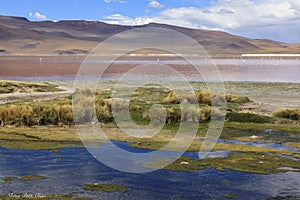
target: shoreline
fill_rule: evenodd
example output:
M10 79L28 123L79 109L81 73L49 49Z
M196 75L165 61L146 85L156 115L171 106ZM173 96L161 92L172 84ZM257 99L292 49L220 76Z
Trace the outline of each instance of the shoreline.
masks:
M77 133L76 126L72 125L63 127L52 125L46 126L38 126L28 127L24 126L18 127L12 126L0 127L0 145L2 141L13 142L23 142L21 141L40 142L73 143L81 144L82 142ZM292 126L289 124L283 124L279 125L273 124L241 123L237 122L226 122L220 139L224 140L229 140L233 139L241 142L245 141L246 142L257 142L261 136L268 136L267 130L272 130L272 132L281 132L299 134L300 132L300 127L297 125ZM103 124L101 128L105 133L108 140L112 140L122 142L128 142L136 147L142 147L148 149L156 149L153 147L136 144L140 141L150 141L156 143L167 143L171 141L173 136L172 130L167 129L155 136L150 140L146 138L135 138L125 134L112 123ZM198 139L204 138L203 134L207 129L207 123L199 124L199 132L195 138L194 143L198 145ZM229 129L235 132L241 132L240 137L232 133L228 133ZM251 139L251 136L256 133L260 133L258 138ZM265 142L274 142L274 139L268 140ZM194 146L190 150L199 148ZM229 150L227 149L217 149L220 150ZM94 137L90 139L93 141Z
M69 82L74 82L76 78L76 75L68 75L66 76L26 76L28 77L20 76L0 76L0 80L9 81L19 81L38 82L62 82L60 81L66 82L71 81ZM298 82L278 81L274 80L275 81L271 81L267 80L265 81L245 80L247 81L237 80L230 80L226 81L222 81L226 84L227 83L245 83L256 84L254 83L261 84L300 84L300 81ZM96 81L118 81L118 79L114 78L103 78ZM202 81L189 81L192 83L205 83L205 82L201 80Z
M255 54L247 53L245 54L207 54L210 58L215 59L268 59L298 59L300 58L300 54L281 54L267 53ZM77 58L86 58L87 56L96 57L107 57L111 55L97 55L93 54L89 53L91 54L0 54L0 58L3 57L55 57L55 58L59 57L63 58L64 57L68 58L72 57ZM178 57L176 56L178 55L170 54L128 54L124 55L117 55L119 56L123 56L127 58L134 58L132 59L141 58L158 58L156 57L164 58L168 58L170 59ZM188 55L186 56L193 57L203 57L203 55Z
M167 160L157 158L150 162L145 163L144 167L151 169L156 169L176 171L191 172L212 168L222 172L229 170L259 174L275 174L289 171L289 169L286 170L282 167L291 167L296 170L300 171L300 166L298 163L300 159L300 149L294 150L293 151L274 147L254 146L247 144L236 144L228 143L224 140L216 143L213 148L212 153L220 151L227 151L228 155L224 157L209 157L202 159L198 159L184 155L180 156L176 161L168 166L161 169L162 164ZM53 127L37 126L33 128L31 127L6 128L0 127L0 146L5 149L27 151L45 151L59 152L66 148L72 147L75 148L85 148L85 145L80 141L76 132L75 127ZM167 145L171 140L170 135L166 135L163 139L159 136L149 139L134 138L129 136L119 136L123 134L115 134L116 130L111 133L112 127L109 126L104 129L110 131L108 137L109 141L125 142L129 148L141 149L154 151L159 150ZM249 136L258 131L257 127L250 132L248 131L252 124L247 124L248 126L238 130L232 126L225 125L225 129L234 130L242 134L241 141L248 135L246 138L251 138ZM205 143L194 139L192 143L185 152L190 153L201 152L201 148ZM107 141L96 141L91 139L92 143L88 143L89 148L93 145L99 146L103 144ZM300 143L288 143L286 142L282 144L292 147L298 147ZM166 149L165 152L182 152L178 149ZM266 124L262 124L261 128L265 130L266 127L271 128ZM220 137L229 136L232 135L224 132ZM297 126L298 129L295 133L299 134L300 127ZM263 131L264 138L269 134ZM233 137L236 142L241 140ZM266 140L263 144L269 144ZM196 138L201 138L198 134ZM269 142L274 142L272 138ZM239 125L245 126L245 123ZM13 136L18 138L12 139ZM166 130L166 134L170 131ZM276 132L276 125L274 129ZM274 165L274 158L276 163ZM177 142L183 142L182 140Z

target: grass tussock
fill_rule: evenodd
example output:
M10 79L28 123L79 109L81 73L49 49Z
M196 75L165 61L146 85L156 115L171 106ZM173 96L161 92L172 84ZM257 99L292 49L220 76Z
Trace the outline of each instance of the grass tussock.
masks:
M39 125L58 125L62 124L69 125L73 124L72 107L70 104L61 105L59 102L53 103L44 102L39 104L31 104L9 105L5 105L0 107L0 125L28 126Z
M178 104L179 103L179 99L176 94L172 91L168 94L168 95L163 101L163 103L174 104Z
M154 116L152 119L161 121L161 122L165 119L162 117L166 116L164 114L165 111L167 113L165 121L169 124L173 123L184 122L204 123L210 121L212 116L212 111L213 113L215 118L217 119L222 117L223 115L221 111L216 108L213 108L209 106L204 106L200 108L195 105L193 106L189 106L182 109L179 108L181 107L176 107L166 108L168 109L163 108L159 109L154 112ZM144 120L151 120L150 116L148 112L145 112L143 116Z
M0 106L0 125L4 126L8 125L19 126L50 125L56 125L60 126L67 125L74 125L74 120L73 116L76 116L76 124L83 124L96 121L104 123L114 122L113 114L129 110L133 120L137 123L147 124L151 120L163 122L165 121L169 124L183 122L193 122L198 123L209 122L213 115L215 119L223 117L223 113L217 108L211 106L211 99L217 99L217 104L225 100L227 103L240 105L250 99L230 94L224 95L225 94L212 93L206 90L196 92L195 95L189 94L182 96L177 96L173 91L169 91L165 89L155 88L151 87L149 90L141 89L134 94L130 102L126 102L122 99L111 99L111 91L102 91L98 90L94 92L88 89L77 89L74 94L73 103L71 97L47 101L8 104ZM254 115L249 117L247 114L234 114L232 113L228 119L231 121L248 122L256 122L260 121L260 123L271 122L264 117ZM153 108L153 104L162 103L162 107ZM72 107L75 103L76 109Z
M300 109L278 109L280 110L276 110L273 114L273 116L279 118L283 118L293 120L300 120Z
M163 100L163 103L173 104L177 104L181 102L185 102L193 104L197 103L211 106L212 104L217 105L219 105L225 103L231 103L242 104L252 101L247 97L241 97L236 95L230 94L222 94L214 92L211 92L207 90L203 90L201 91L196 91L195 95L183 95L185 96L176 95L173 91L169 92L168 96Z
M48 125L55 125L59 126L66 125L74 125L73 112L72 102L70 97L66 97L68 98L63 98L54 100L35 102L23 102L11 104L1 105L0 108L0 125L3 126L11 125L16 126L29 126L29 127L37 125L41 126ZM92 93L88 90L79 91L84 98L79 98L78 102L75 102L79 105L75 111L75 113L81 123L90 122L93 117L94 105L96 112L96 116L100 122L112 122L111 106L111 102L97 97L95 101L92 97ZM86 109L91 107L87 105L92 105L91 109Z

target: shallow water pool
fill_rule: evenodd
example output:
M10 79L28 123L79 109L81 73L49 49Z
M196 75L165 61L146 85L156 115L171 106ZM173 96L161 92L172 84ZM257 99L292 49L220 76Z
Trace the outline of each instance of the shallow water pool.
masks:
M222 172L212 169L198 171L191 173L187 172L160 170L154 172L142 174L133 174L117 171L110 168L97 161L87 150L83 148L70 147L62 149L58 152L46 151L29 151L11 150L0 147L0 177L30 175L41 174L47 178L43 180L22 181L18 179L11 182L0 181L0 194L18 193L22 193L34 194L38 193L47 194L62 194L71 193L83 197L90 197L94 199L172 199L176 198L185 199L223 199L229 194L235 194L238 199L265 199L271 197L282 196L300 196L300 173L292 170L290 172L270 175L263 175L248 173L231 171L229 170ZM97 183L112 183L127 187L129 191L127 193L115 192L110 193L85 191L81 187L87 183ZM187 153L186 155L193 157L194 153ZM135 149L136 152L148 150ZM123 142L119 144L123 147L126 147Z

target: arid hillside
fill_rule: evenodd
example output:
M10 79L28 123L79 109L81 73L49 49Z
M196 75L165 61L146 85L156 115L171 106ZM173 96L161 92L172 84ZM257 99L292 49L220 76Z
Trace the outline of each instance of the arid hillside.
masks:
M300 53L300 44L288 44L267 40L257 40L233 35L223 32L184 28L170 25L152 23L142 26L128 26L112 25L97 21L89 21L77 20L61 21L55 22L51 21L31 22L25 18L5 16L0 16L0 54L28 55L41 54L62 54L66 55L85 54L89 53L98 43L115 34L128 30L140 27L158 27L171 29L185 34L191 37L204 47L210 54L219 55L237 55L245 53Z

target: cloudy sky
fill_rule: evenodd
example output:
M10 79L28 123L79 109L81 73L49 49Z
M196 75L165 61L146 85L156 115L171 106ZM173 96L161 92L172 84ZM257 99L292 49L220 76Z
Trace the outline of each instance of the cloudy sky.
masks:
M152 22L163 23L194 28L200 28L212 30L219 30L252 38L263 38L286 42L300 43L300 0L53 0L49 1L35 0L1 0L0 14L26 17L31 20L56 20L73 19L96 20L104 21L109 23L127 25L139 25Z

